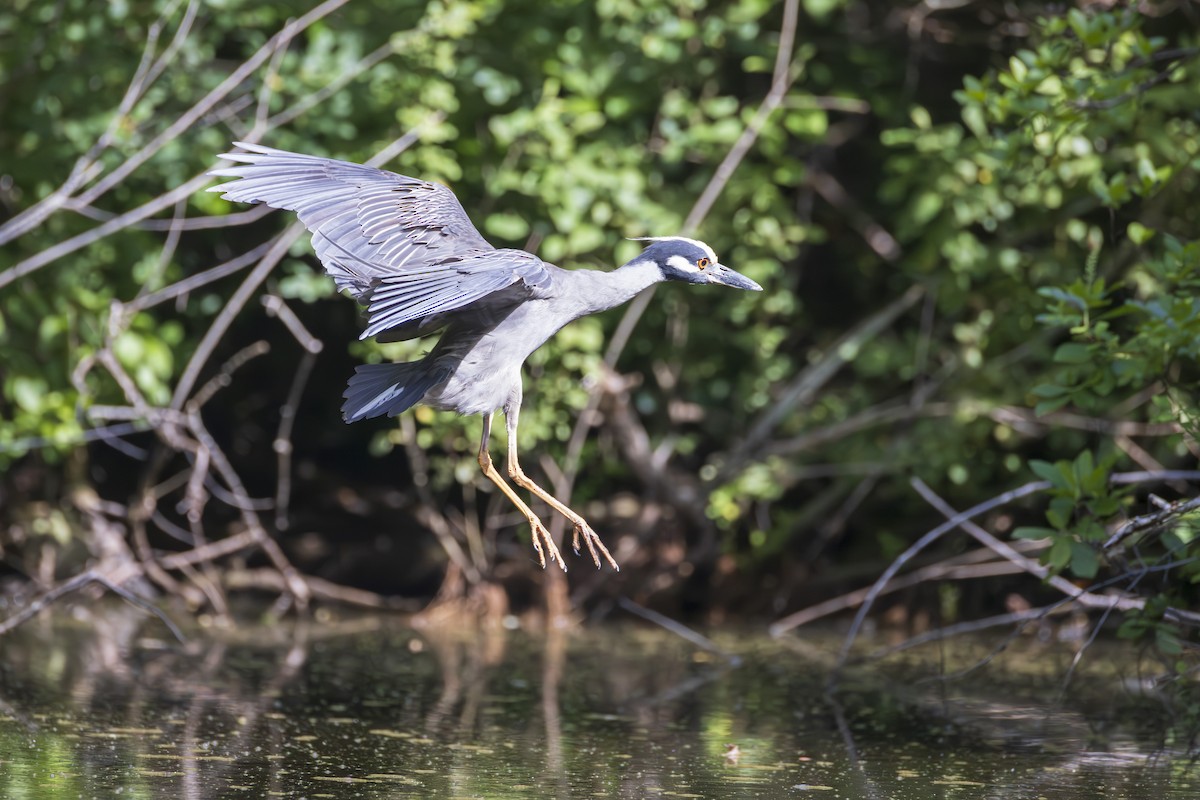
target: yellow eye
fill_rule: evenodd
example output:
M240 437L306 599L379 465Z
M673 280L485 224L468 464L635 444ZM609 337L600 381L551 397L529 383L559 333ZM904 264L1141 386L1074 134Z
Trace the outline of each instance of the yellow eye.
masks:
M710 260L706 257L698 260L696 264L699 269L705 269L710 264Z

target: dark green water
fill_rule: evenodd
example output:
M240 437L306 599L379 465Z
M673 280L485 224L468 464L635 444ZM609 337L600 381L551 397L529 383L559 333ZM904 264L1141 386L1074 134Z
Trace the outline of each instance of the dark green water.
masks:
M377 618L195 634L185 647L164 636L161 625L125 607L46 614L0 641L0 798L258 798L557 797L854 798L1194 798L1200 796L1200 773L1178 746L1166 744L1162 699L1130 690L1137 664L1122 665L1115 646L1090 652L1061 702L1054 703L1073 652L1065 645L1017 641L999 658L964 681L919 680L978 658L997 637L856 669L832 699L822 689L839 637L810 633L779 643L757 633L719 633L713 638L742 661L736 666L666 633L635 625L581 630L550 638L509 631L440 633L414 630L393 619Z

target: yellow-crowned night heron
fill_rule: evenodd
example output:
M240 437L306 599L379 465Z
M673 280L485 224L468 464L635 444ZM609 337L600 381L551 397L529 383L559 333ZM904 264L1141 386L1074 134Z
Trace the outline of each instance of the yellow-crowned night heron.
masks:
M400 413L417 404L484 417L478 460L483 472L528 519L540 564L545 568L546 552L566 570L561 555L543 523L494 468L488 450L492 415L503 408L508 436L508 471L510 478L566 517L575 526L573 545L577 553L581 535L598 569L601 554L614 569L620 569L592 527L578 514L527 477L519 466L516 435L522 394L521 366L528 356L567 323L588 314L616 307L652 285L667 280L761 290L759 284L721 264L709 245L683 237L648 238L644 252L614 271L564 270L519 249L495 249L478 233L453 193L444 186L353 163L287 152L252 144L235 143L247 152L221 156L238 164L210 173L239 179L214 187L226 200L261 203L295 212L312 233L316 254L337 285L367 307L368 323L361 337L399 342L443 330L434 349L417 362L358 365L344 395L343 415L347 422Z

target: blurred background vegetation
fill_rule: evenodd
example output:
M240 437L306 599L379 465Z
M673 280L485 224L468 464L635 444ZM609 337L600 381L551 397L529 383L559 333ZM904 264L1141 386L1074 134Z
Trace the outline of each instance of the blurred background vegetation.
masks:
M1180 653L1200 574L1190 514L1196 458L1200 140L1197 9L1188 3L917 2L694 0L326 2L14 0L0 11L0 537L10 587L47 588L90 567L223 611L226 591L241 586L339 595L333 584L373 592L342 599L461 597L529 608L552 575L536 570L523 521L480 483L474 455L480 421L420 409L397 420L345 426L337 414L344 381L359 361L408 357L424 345L360 343L357 309L335 293L290 217L221 202L203 174L234 139L363 162L398 142L385 168L449 184L495 246L525 247L562 266L615 266L638 251L625 237L691 232L767 289L762 294L660 288L651 300L571 325L529 360L522 432L529 469L586 514L624 566L615 576L568 556L575 607L601 613L618 593L681 615L776 617L872 582L895 556L946 518L915 486L960 510L1040 479L1034 493L978 517L979 525L1074 581L1130 599L1122 633ZM951 619L1052 603L1063 595L1034 579L963 569L958 581L917 584L891 602ZM959 534L941 538L917 564L968 564L974 543ZM228 540L202 560L174 555Z

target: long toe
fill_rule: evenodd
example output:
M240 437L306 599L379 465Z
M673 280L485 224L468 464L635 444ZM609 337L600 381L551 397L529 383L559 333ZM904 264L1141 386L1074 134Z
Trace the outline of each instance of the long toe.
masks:
M532 543L537 554L539 565L544 570L546 566L546 562L544 550L537 532L537 527L538 523L531 521L532 537Z
M578 552L578 538L582 536L597 569L601 569L600 553L604 558L615 571L620 571L619 565L615 561L599 536L589 525L582 521L575 527L575 540L576 552Z
M539 519L535 517L530 519L534 545L539 554L540 564L544 570L546 565L543 553L543 545L549 552L549 557L552 562L556 561L564 572L568 571L567 566L558 548L554 542L549 532Z

